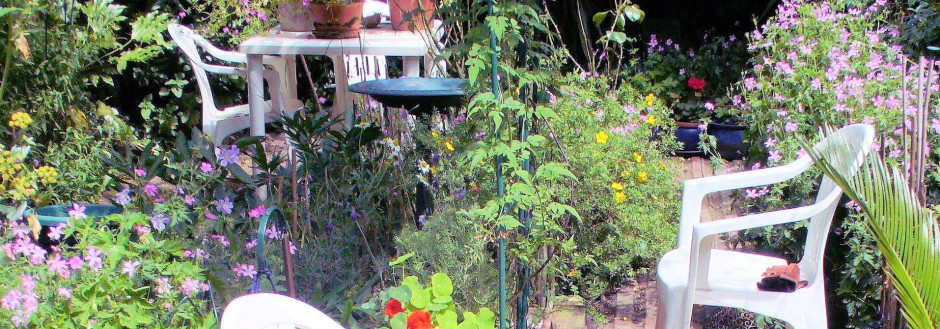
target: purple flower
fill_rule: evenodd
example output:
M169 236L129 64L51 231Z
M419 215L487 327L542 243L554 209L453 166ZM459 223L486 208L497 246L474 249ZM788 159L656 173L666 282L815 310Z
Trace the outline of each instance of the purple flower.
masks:
M187 15L185 11L181 11L178 13L178 17L181 19L186 17Z
M81 268L84 263L84 261L78 256L73 256L68 260L68 264L69 268L73 270L77 270Z
M357 221L360 219L360 215L356 210L354 207L351 210L350 214L351 218L353 221Z
M785 124L784 130L788 132L793 132L797 130L798 126L799 125L795 122L789 122Z
M252 218L259 218L265 214L266 210L265 206L261 205L259 205L259 206L249 211L249 217Z
M88 266L96 272L100 270L103 265L101 258L102 254L100 250L94 247L89 246L86 248L87 252L84 259ZM70 267L71 265L71 259L70 261Z
M137 176L141 178L145 177L147 174L147 173L144 169L140 168L135 168L134 171Z
M61 287L57 289L57 296L62 297L66 299L71 299L72 297L72 290L67 288L61 288Z
M85 213L85 211L86 207L84 205L77 203L73 203L73 208L70 210L68 212L69 217L78 220L83 219L88 217Z
M129 278L130 276L132 279L135 275L136 268L140 265L140 262L135 260L136 261L125 261L122 268L121 273L123 274L127 274Z
M713 103L710 101L709 101L704 104L704 108L709 111L713 111L715 108L714 103Z
M254 278L257 273L255 269L254 265L237 263L237 265L232 269L236 276L241 276L250 278Z
M317 100L318 104L322 104L321 105L326 103L327 101L328 100L324 97L319 97Z
M56 253L54 257L46 261L50 271L57 273L60 277L65 278L69 278L71 274L69 270L67 261L62 258L60 254Z
M774 163L778 162L782 160L782 156L779 150L771 150L769 153L768 158L767 158L769 163Z
M130 190L127 188L125 188L115 196L115 202L121 206L125 206L130 203L131 199L130 194Z
M144 190L145 194L146 194L151 197L152 197L156 196L159 191L159 189L153 184L149 184L149 183L145 185Z
M214 169L211 163L207 162L201 162L200 165L200 170L204 173L210 173L214 171Z
M199 292L201 289L200 281L190 278L186 278L182 284L180 285L180 289L183 295L190 295L194 293Z
M233 204L228 197L225 197L225 198L217 200L215 204L217 211L223 214L227 215L231 214L234 206Z
M162 231L166 229L166 226L169 222L169 218L162 214L155 214L151 219L151 223L154 229L159 230L157 231Z
M194 204L195 200L195 198L194 197L190 195L186 195L184 198L184 200L185 204L191 206Z
M67 225L63 223L58 224L58 225L50 227L49 231L47 235L48 237L54 241L56 241L60 239L64 233L63 232L63 228Z
M764 142L764 146L768 148L774 147L775 146L777 141L772 137L770 137Z
M219 153L219 162L220 166L225 167L231 164L237 164L240 152L237 146L233 145L227 149L221 149Z

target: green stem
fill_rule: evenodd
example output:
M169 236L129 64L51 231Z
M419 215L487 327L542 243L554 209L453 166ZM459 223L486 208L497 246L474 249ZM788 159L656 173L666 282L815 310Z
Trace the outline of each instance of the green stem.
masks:
M8 32L8 37L10 38L10 42L7 47L5 57L2 78L0 78L0 104L3 104L4 95L8 83L8 79L10 72L10 67L12 63L13 55L13 48L12 46L13 42L12 37L13 33L12 22L10 21L12 18L7 18Z

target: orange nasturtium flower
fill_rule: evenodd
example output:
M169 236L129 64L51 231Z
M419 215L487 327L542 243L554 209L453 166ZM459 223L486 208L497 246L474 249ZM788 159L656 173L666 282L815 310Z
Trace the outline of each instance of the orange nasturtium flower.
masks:
M397 314L403 312L404 312L403 306L402 306L401 302L393 298L388 301L385 307L385 313L389 318L393 317Z
M431 324L430 315L428 312L421 310L417 310L408 316L407 321L407 329L434 329L433 325Z

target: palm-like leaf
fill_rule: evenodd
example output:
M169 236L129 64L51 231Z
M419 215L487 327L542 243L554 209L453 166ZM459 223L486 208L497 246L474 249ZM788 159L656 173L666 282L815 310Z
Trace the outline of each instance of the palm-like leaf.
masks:
M859 205L879 249L884 256L890 277L896 289L904 317L911 329L940 328L940 232L934 211L922 206L910 188L902 172L895 168L890 168L876 155L869 155L857 175L847 175L845 168L852 168L857 154L849 152L847 147L828 147L825 153L806 147L818 167L853 200ZM834 143L848 144L835 138Z

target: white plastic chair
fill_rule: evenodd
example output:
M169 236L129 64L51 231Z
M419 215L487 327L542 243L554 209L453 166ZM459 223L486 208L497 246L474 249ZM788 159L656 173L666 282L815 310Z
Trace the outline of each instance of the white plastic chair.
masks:
M295 299L283 295L264 293L258 293L239 297L229 303L222 314L220 328L225 329L248 329L281 328L321 329L344 329L341 325L325 314L311 306Z
M344 55L343 58L346 66L347 82L349 85L365 81L388 78L387 71L387 62L385 56L365 55Z
M186 57L195 75L201 94L203 107L202 116L202 130L216 146L220 145L224 138L237 131L250 127L248 104L234 105L219 109L215 102L207 73L247 76L247 69L243 67L224 66L206 63L200 55L199 47L209 55L221 61L242 64L247 63L247 56L243 53L221 50L188 28L179 24L173 23L168 26L169 33ZM285 75L278 72L288 72L287 62L284 58L270 57L265 57L264 64L272 66L275 70L265 70L264 76L269 85L269 91L273 99L266 102L265 122L273 122L276 118L276 114L285 114L291 116L305 105L294 97L285 97L281 90L281 85Z
M842 195L842 190L827 177L823 178L814 205L700 223L703 198L709 193L779 183L798 176L813 165L812 159L806 156L784 166L684 181L683 195L677 249L668 252L660 261L657 270L659 303L656 329L690 328L692 304L739 308L783 320L792 328L828 328L824 288L823 253L833 215ZM711 250L713 238L719 234L800 221L808 219L808 231L804 254L799 263L801 279L808 281L808 285L791 293L759 291L755 285L767 267L787 264L785 259L727 250ZM833 148L847 148L855 158L847 161L851 166L839 170L848 176L854 175L872 146L875 132L870 125L856 124L840 129L813 147L823 154L830 154Z

